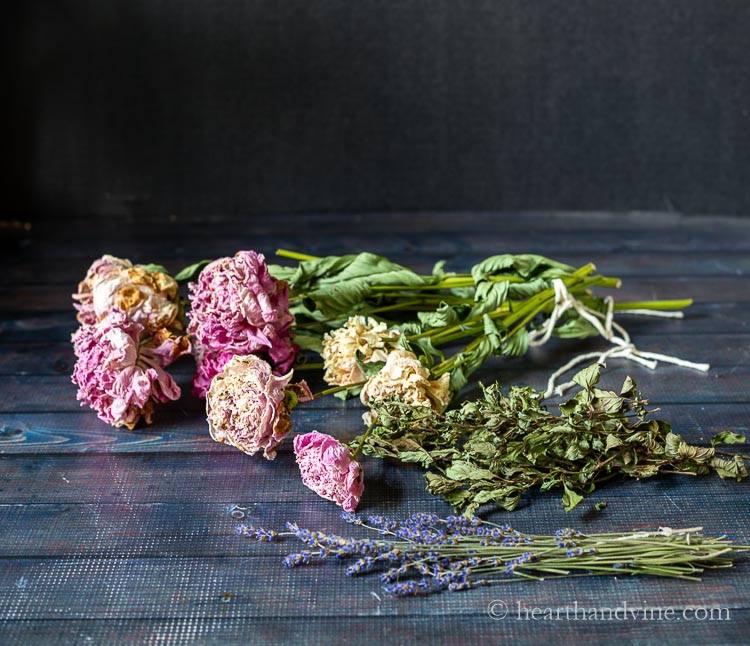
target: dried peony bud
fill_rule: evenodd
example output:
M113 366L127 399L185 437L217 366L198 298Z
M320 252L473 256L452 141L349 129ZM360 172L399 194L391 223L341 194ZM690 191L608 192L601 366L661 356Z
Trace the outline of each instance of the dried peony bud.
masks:
M295 319L288 309L288 286L269 275L263 255L250 251L240 251L233 257L221 258L206 266L200 274L197 282L189 284L191 305L189 331L195 341L196 357L199 365L212 353L228 353L232 355L258 354L268 361L278 375L288 371L294 360L297 348L291 341L291 327ZM216 356L207 358L201 374L195 376L194 385L197 392L202 391L217 360Z
M77 360L72 377L73 382L79 386L78 399L92 407L101 419L116 427L123 426L132 429L142 416L150 424L155 402L164 402L177 399L180 395L179 388L164 368L190 349L187 337L173 335L165 329L150 337L146 336L143 325L129 319L125 312L114 309L96 324L83 326L73 334L72 339Z
M76 306L79 311L78 319L81 324L92 324L102 319L113 309L123 310L130 319L142 325L150 332L172 326L180 329L178 297L178 283L166 273L149 270L141 266L134 266L127 260L106 255L92 264L85 279L79 285L79 292L73 297L80 302Z
M367 405L371 401L380 401L394 396L411 405L418 406L428 406L440 412L448 405L450 398L450 375L446 373L436 380L430 381L428 372L413 353L398 348L388 355L385 366L365 384L360 395L361 402ZM363 419L368 426L376 419L371 411L363 414Z
M229 443L244 452L251 455L263 448L265 459L275 459L276 449L292 429L290 412L298 402L312 400L312 394L304 381L294 384L289 384L293 373L280 377L274 375L270 365L256 355L235 356L224 366L223 371L214 377L206 396L206 408L210 434L215 441Z
M294 437L294 448L303 483L322 497L334 502L346 511L354 511L359 503L364 487L361 465L353 459L350 451L333 437L316 431Z
M385 361L389 352L395 347L394 341L400 337L399 330L389 330L386 324L370 317L353 316L340 328L325 335L323 339L324 380L331 385L350 385L366 380L357 362L357 351L363 363Z

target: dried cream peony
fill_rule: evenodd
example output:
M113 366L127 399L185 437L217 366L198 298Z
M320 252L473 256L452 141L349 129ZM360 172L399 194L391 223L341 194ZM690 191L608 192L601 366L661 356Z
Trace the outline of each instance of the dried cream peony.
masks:
M381 401L393 396L397 397L408 404L418 406L428 406L440 412L448 405L450 398L450 373L442 374L439 379L431 381L427 370L412 352L397 348L388 355L385 366L363 386L360 396L361 402L367 405L370 401ZM374 412L370 411L363 415L363 420L369 425L375 421Z
M385 361L395 346L395 342L400 336L399 330L389 330L386 324L370 317L353 316L340 328L325 335L323 339L324 380L330 385L343 386L354 384L364 381L365 377L357 363L357 351L364 363Z
M215 441L229 444L250 455L263 449L264 457L270 460L275 458L277 448L292 429L290 414L297 402L311 401L313 397L305 381L291 384L292 372L280 377L273 374L271 367L266 361L255 355L233 357L213 379L206 396L206 408L210 435Z

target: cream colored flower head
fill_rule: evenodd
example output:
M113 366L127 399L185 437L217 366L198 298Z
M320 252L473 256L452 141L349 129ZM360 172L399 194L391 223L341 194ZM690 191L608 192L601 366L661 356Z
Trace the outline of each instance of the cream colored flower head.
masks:
M366 405L374 401L380 401L394 396L406 403L415 406L428 406L440 412L448 405L450 398L450 373L442 374L439 379L430 381L428 370L422 365L413 353L402 349L395 349L388 355L385 366L365 384L360 395L361 402ZM371 411L363 414L363 419L368 425L375 421L375 414Z
M313 396L305 382L290 383L294 371L282 376L274 375L271 366L261 358L255 355L233 357L224 367L223 371L214 377L206 397L206 409L210 435L215 441L229 444L250 455L262 449L265 458L271 460L275 458L277 448L292 429L290 413L296 403L312 400Z
M77 318L82 325L95 325L102 317L97 317L93 303L93 291L95 284L111 276L115 276L125 269L132 268L132 263L126 259L122 259L107 254L93 262L88 270L84 280L79 283L78 292L73 295L74 305L78 311Z
M324 380L330 385L341 386L354 384L364 381L365 377L357 363L357 351L364 363L385 361L395 346L395 342L400 336L399 330L389 330L386 324L370 317L353 316L340 328L325 335L323 339Z
M177 301L178 284L172 277L162 272L146 270L142 267L136 266L109 273L94 283L92 291L94 311L99 319L115 308L119 308L128 314L129 318L142 324L148 330L152 331L171 326L175 321L179 311Z
M143 325L150 333L171 326L179 328L178 284L170 275L157 271L150 271L140 266L133 266L129 260L106 255L92 264L74 297L78 311L78 319L81 324L92 325L103 319L115 308L127 313L128 319Z

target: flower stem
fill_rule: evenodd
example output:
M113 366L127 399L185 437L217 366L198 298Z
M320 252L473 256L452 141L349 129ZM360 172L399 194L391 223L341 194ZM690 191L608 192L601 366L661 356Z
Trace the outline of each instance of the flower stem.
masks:
M618 302L614 304L614 310L645 309L656 310L681 310L693 305L693 299L678 299L676 300L660 300L644 301L622 302Z
M363 435L356 449L352 452L351 459L355 460L362 450L366 441L368 438L372 430L376 426L376 422L372 422L368 427L366 431Z
M284 257L301 261L315 260L319 259L319 257L307 254L297 252L280 248L275 251L276 255Z
M314 394L312 399L316 399L328 395L353 389L364 385L367 381L363 381L352 384L342 385L329 388Z

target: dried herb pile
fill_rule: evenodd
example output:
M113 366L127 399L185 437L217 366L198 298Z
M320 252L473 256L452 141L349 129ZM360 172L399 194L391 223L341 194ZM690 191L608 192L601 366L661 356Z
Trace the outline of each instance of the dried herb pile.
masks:
M363 452L372 456L420 464L427 469L425 476L428 491L444 497L456 510L470 516L485 503L494 503L507 510L514 510L525 492L537 487L543 491L558 488L563 489L562 504L567 511L571 510L602 481L621 475L640 479L663 473L699 475L713 472L722 478L744 479L748 475L743 456L717 450L717 444L745 442L744 436L729 432L719 433L713 438L711 448L687 444L665 421L649 418L648 403L629 376L618 393L597 388L601 367L595 364L579 372L573 379L581 389L573 398L559 405L559 414L554 414L541 404L540 393L531 388L514 386L505 395L498 384L485 388L481 399L466 402L459 408L440 414L426 407L408 405L394 399L373 405L378 420L365 434L352 442L352 446L362 445Z

